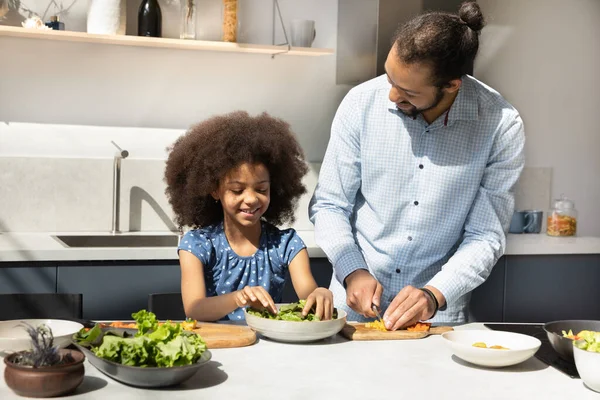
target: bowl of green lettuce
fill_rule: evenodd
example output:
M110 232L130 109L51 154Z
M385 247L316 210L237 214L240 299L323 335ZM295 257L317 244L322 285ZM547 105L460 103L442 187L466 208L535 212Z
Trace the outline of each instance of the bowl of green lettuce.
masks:
M575 364L578 372L581 378L588 388L600 393L600 332L592 331L583 331L578 334L579 339L573 341L573 349Z
M305 300L300 300L299 302L286 304L276 304L278 312L275 315L267 310L256 310L249 308L245 308L245 316L248 326L263 336L277 341L298 343L318 341L334 335L341 331L346 322L346 313L342 310L334 310L334 314L332 320L320 320L314 314L314 309L305 316L302 316L302 310L305 305Z
M72 341L87 357L89 362L100 371L113 379L131 386L147 388L165 387L176 385L192 377L199 369L210 361L211 354L202 338L195 333L183 330L181 324L172 322L160 324L153 313L142 310L132 315L137 324L137 329L103 328L98 324L91 329L82 329L73 336Z

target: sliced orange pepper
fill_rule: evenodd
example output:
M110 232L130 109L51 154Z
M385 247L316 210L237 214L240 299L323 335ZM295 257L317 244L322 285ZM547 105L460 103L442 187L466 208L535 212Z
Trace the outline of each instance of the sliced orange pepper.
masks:
M419 322L415 324L406 328L407 331L426 332L430 330L431 323L427 323Z

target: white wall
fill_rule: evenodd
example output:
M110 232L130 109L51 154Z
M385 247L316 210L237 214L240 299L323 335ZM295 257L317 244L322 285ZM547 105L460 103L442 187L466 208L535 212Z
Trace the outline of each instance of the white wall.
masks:
M5 122L157 128L179 131L212 114L242 109L255 113L264 110L290 121L310 161L320 162L328 140L330 123L337 106L350 87L335 84L335 57L278 57L274 60L262 55L215 53L51 42L0 37L0 123ZM600 213L596 210L600 200L600 139L595 116L600 107L599 87L600 55L600 2L596 0L573 0L569 2L554 0L478 0L490 22L482 34L481 52L476 64L475 75L498 90L519 109L525 119L527 138L527 167L538 168L548 178L547 169L552 168L552 198L564 193L574 199L580 212L579 234L600 236ZM284 19L311 18L316 20L318 33L314 46L336 48L337 0L280 0ZM41 145L39 136L0 137L0 153L4 156L78 156L64 150L70 143L50 140ZM271 0L241 0L256 7L243 10L246 41L270 42L273 34ZM218 28L218 0L200 0L199 37L214 39ZM164 153L164 141L157 138L161 131L147 130L134 157L135 143L125 143L132 151L131 165L137 157L150 158ZM108 143L90 143L80 157L105 158L109 172L112 149ZM167 20L164 31L171 36L176 35L176 12L161 0ZM130 0L128 12L129 32L135 22L136 0ZM27 0L27 6L44 8L50 0ZM71 9L72 18L82 18L81 9ZM84 29L85 24L67 20L67 25ZM0 187L0 205L8 189ZM528 182L538 182L537 175L528 174ZM281 30L276 28L276 43L282 40ZM110 190L110 179L104 184Z
M321 161L327 144L331 121L339 103L350 87L335 84L335 56L309 57L290 56L271 58L267 55L225 53L111 46L94 44L57 42L0 37L0 122L33 122L37 123L185 129L190 125L214 114L243 109L253 113L266 111L291 123L310 161ZM293 18L315 19L317 30L314 47L335 48L337 36L337 0L280 0L281 10L287 26ZM273 9L271 0L242 0L244 40L271 45L273 33ZM200 0L198 6L199 38L215 39L220 25L220 0ZM163 30L171 37L178 35L178 11L168 4L179 2L163 0ZM73 12L79 20L64 21L69 26L86 29L80 20L86 16L80 9L86 2L79 0ZM138 1L128 1L128 31L135 30L135 18ZM49 0L28 0L27 6L43 10ZM276 25L276 43L282 43L281 29Z
M242 109L255 113L266 111L290 122L309 160L321 161L327 144L331 121L339 103L350 87L335 84L335 56L309 57L242 54L126 47L19 39L0 37L0 210L0 231L108 231L111 214L113 140L131 153L123 163L121 225L123 229L163 231L172 228L172 213L165 196L163 179L165 148L190 125L212 115ZM282 14L287 27L292 18L315 19L317 31L314 47L335 48L337 41L337 0L280 0ZM241 42L264 44L283 43L284 38L279 24L273 28L273 0L240 0ZM219 40L221 0L198 0L198 39ZM178 37L178 1L162 0L164 37ZM68 29L85 30L85 10L88 0L77 0L63 19ZM296 227L303 231L312 227L307 217L308 193L299 204ZM135 32L138 0L130 0L128 4L128 33ZM42 14L50 0L28 0L26 6ZM23 17L13 11L3 22L18 26ZM316 182L316 173L311 172L304 179L311 192ZM51 8L45 19L57 11Z
M477 0L488 19L488 25L483 31L479 57L475 66L475 76L497 89L519 110L524 119L527 139L526 150L526 162L528 167L553 167L552 197L556 198L562 193L574 200L579 211L578 234L600 236L600 129L597 121L600 108L600 0Z

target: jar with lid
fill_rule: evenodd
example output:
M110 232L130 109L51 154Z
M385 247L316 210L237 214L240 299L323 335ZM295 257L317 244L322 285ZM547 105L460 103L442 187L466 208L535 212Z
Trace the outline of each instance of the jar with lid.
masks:
M547 234L550 236L573 236L576 234L577 220L577 211L575 208L574 202L563 195L562 194L560 199L554 199L553 208L549 211L547 219Z

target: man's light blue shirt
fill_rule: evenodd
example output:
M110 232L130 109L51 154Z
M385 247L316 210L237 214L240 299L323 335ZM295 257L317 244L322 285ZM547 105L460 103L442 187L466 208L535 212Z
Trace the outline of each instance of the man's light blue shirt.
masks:
M348 320L364 320L346 306L344 279L358 269L368 269L384 287L381 306L384 311L399 291L408 284L419 288L429 284L442 292L447 302L447 308L437 314L433 322L464 322L467 318L467 307L471 291L485 281L505 249L506 233L514 208L514 187L524 166L524 131L521 116L499 93L470 76L465 76L452 107L429 125L420 115L415 118L403 114L388 97L391 86L383 75L351 89L337 110L332 126L330 139L309 210L310 219L315 226L315 240L333 264L334 274L331 284L336 306L349 312Z

